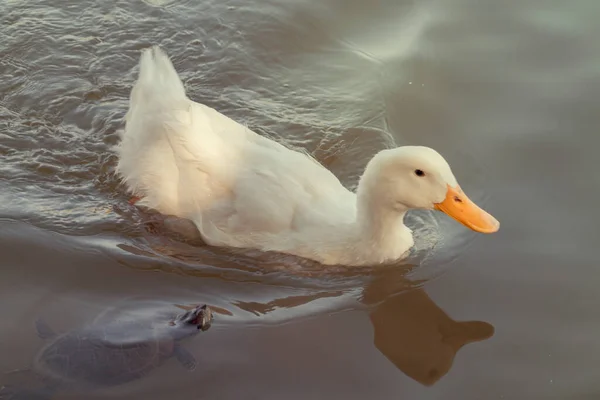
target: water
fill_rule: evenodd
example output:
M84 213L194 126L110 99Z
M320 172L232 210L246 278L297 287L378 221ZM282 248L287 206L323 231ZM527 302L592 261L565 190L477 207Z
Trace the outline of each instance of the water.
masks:
M58 332L130 316L150 316L204 302L218 310L212 328L184 344L200 361L196 371L188 372L172 359L149 377L119 387L89 392L63 391L54 398L188 399L418 398L425 399L597 399L600 392L594 371L600 360L597 277L596 200L600 194L596 158L598 120L597 97L600 62L598 2L461 0L427 1L204 1L22 1L0 3L0 316L0 373L27 368L42 345L32 326L42 316ZM491 236L476 235L439 214L414 213L409 222L417 229L419 250L408 263L380 271L325 270L293 257L209 248L178 240L148 222L154 218L129 205L126 194L113 172L116 161L111 149L117 142L141 48L160 44L172 58L192 99L208 104L262 134L310 152L352 189L368 159L381 148L409 144L432 145L448 159L467 194L501 221L501 231ZM1 384L36 385L37 377L25 371L2 375Z

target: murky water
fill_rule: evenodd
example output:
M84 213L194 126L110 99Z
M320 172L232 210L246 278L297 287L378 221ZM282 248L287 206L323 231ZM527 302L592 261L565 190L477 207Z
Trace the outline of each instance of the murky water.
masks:
M555 0L318 1L14 1L0 3L0 343L0 386L33 387L41 382L27 369L43 344L33 326L38 317L60 332L133 316L151 316L205 302L218 310L213 327L183 344L199 360L196 371L187 371L174 358L144 378L121 386L90 391L63 390L53 398L194 399L364 399L597 399L600 393L595 371L600 359L596 220L600 182L596 158L600 67L599 2L588 0L565 2ZM480 237L438 213L412 213L409 223L418 233L418 249L409 262L384 270L328 270L294 257L217 249L180 240L154 226L153 217L131 206L113 170L117 162L111 148L117 143L141 49L158 43L172 58L192 99L210 105L262 134L309 151L352 189L368 159L381 148L409 144L429 145L441 152L449 161L467 193L502 222L500 233Z

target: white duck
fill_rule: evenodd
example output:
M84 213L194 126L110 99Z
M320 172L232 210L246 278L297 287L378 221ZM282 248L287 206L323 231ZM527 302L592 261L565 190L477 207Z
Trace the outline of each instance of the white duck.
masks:
M414 244L411 230L402 221L408 209L439 209L477 232L492 233L499 229L498 221L470 201L460 188L447 162L434 150L424 147L409 146L381 151L372 158L360 180L356 193L347 190L333 174L308 155L289 149L278 143L259 135L208 106L194 102L187 97L182 82L167 55L158 46L142 51L139 76L132 90L125 129L117 149L119 159L117 171L140 205L193 221L205 242L211 245L249 248L287 253L315 260L324 264L371 265L402 259Z

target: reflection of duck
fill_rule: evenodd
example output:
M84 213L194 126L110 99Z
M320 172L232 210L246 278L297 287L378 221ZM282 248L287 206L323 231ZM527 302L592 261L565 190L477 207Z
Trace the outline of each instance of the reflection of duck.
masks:
M472 203L461 190L449 166L440 154L430 148L409 146L381 151L372 158L360 180L356 194L346 189L332 173L312 158L255 133L213 109L190 100L178 75L169 59L158 47L144 51L141 58L139 78L132 91L125 130L118 148L119 160L117 169L130 191L141 200L140 204L158 211L194 221L203 239L210 245L249 248L292 254L327 264L370 265L402 258L413 245L412 232L403 223L404 214L411 208L440 209L475 231L488 233L497 231L499 224L495 219Z
M469 343L485 340L493 335L494 329L490 324L480 321L457 322L451 318L433 302L423 289L417 289L391 298L382 303L371 313L370 317L374 330L374 344L394 365L411 378L425 385L432 385L444 376L452 366L454 358L459 349Z

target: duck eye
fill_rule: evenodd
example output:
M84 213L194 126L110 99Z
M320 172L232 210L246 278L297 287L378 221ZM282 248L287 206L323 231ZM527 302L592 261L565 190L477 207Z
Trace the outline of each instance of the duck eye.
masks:
M425 176L425 174L422 170L418 169L417 169L414 171L417 176L421 177Z

